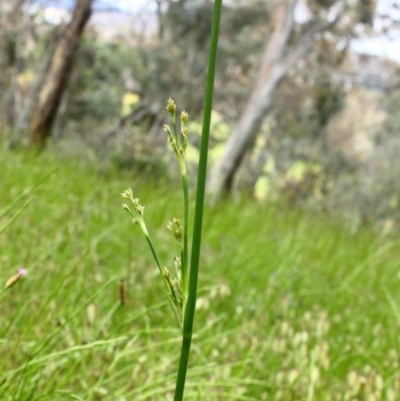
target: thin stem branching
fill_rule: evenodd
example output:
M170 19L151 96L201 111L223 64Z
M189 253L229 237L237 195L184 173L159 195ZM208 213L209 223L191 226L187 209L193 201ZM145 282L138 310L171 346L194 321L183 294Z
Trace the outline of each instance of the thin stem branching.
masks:
M182 180L183 202L183 223L175 217L167 226L180 246L180 257L175 257L174 261L176 274L174 279L170 272L161 262L150 237L143 217L144 207L140 204L138 199L133 197L132 189L125 190L121 195L130 200L133 206L132 211L126 203L121 206L131 214L134 223L138 224L149 245L158 268L163 278L167 295L173 310L180 324L182 331L182 343L175 392L174 401L182 401L183 397L191 345L196 302L203 216L209 139L212 108L216 60L222 0L215 0L214 8L210 52L204 107L203 122L198 175L193 234L192 239L192 249L189 268L188 232L189 210L189 194L185 156L188 138L188 121L189 115L184 110L180 115L180 133L178 129L175 101L169 99L166 106L171 118L172 128L165 124L164 128L168 135L168 141L174 152L178 162Z

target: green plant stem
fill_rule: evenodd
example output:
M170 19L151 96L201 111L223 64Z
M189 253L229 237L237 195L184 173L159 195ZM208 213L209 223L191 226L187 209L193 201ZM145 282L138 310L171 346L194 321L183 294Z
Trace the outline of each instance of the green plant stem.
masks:
M201 243L202 226L205 192L209 137L213 97L215 71L221 11L222 5L222 0L215 0L214 4L210 51L203 120L197 188L192 245L191 262L189 276L189 290L187 303L184 311L183 332L181 352L175 391L174 401L182 401L184 390L192 337L197 292L198 272Z
M184 211L183 234L183 238L181 256L182 287L183 305L185 305L187 296L188 286L188 230L189 208L189 197L187 177L185 168L184 174L182 176L182 182L184 198Z
M179 145L178 130L177 131L176 115L176 111L175 111L172 118L173 130L175 142L177 146Z
M154 258L158 267L167 289L174 290L170 286L168 281L163 272L162 265L158 257L157 253L148 233L143 221L141 222L142 226L142 230L148 243ZM169 296L168 295L168 299L172 308L178 323L179 324L180 324L180 320L179 315L174 304ZM143 227L145 228L145 231L143 231Z
M162 269L162 265L158 257L157 253L153 244L148 234L144 233L146 239L148 243L151 250L153 256L155 260L161 274L164 277Z

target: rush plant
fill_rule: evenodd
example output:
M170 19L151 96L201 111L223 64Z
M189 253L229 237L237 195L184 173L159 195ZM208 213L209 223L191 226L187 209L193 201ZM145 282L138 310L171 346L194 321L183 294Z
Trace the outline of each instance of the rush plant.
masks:
M133 223L139 226L149 245L157 266L163 279L167 296L178 323L182 331L182 343L175 392L174 401L181 401L183 397L191 345L197 293L197 288L203 218L208 150L216 60L222 0L215 0L214 5L210 51L204 107L202 132L197 183L197 187L191 253L189 259L188 242L189 195L186 170L185 157L188 135L188 113L184 112L180 113L178 130L176 111L176 106L173 100L169 99L167 103L167 109L171 118L172 127L167 125L164 128L168 135L168 140L177 158L182 180L183 200L183 220L175 218L168 224L168 228L176 239L180 247L180 255L174 259L175 269L174 274L161 262L147 228L144 218L144 208L134 196L131 189L127 189L120 195L130 201L130 205L122 204L123 208L129 212L133 219Z

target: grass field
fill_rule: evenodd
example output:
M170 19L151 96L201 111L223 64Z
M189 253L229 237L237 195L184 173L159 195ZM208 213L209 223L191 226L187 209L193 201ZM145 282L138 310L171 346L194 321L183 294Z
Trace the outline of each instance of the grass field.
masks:
M39 156L1 152L0 157L0 211L10 205L16 197L55 167L61 167L33 193L33 199L19 217L0 237L0 279L4 283L23 266L28 272L14 287L0 294L0 401L64 400L107 401L172 400L181 335L162 290L162 283L144 240L121 207L120 193L130 186L146 207L146 221L164 263L172 267L177 248L166 226L171 217L180 217L180 183L167 185L159 182L146 182L136 174L117 174L100 169L95 165L46 153ZM341 223L318 213L302 212L277 205L258 204L251 201L221 203L206 209L200 277L200 291L193 346L185 400L227 400L315 401L332 400L400 400L399 348L400 300L400 239L384 237L366 228L352 233ZM121 306L119 295L120 279L125 280L127 302ZM17 207L0 224L11 218Z

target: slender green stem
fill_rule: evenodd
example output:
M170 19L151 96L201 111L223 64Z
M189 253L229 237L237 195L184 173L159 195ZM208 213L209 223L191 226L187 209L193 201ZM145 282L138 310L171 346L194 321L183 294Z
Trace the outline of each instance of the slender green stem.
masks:
M148 234L146 229L145 237L150 247L152 253L160 272L165 284L166 288L173 292L174 290L170 285L169 281L168 281L163 272L162 265L156 251L154 246ZM180 319L176 307L173 302L171 298L169 296L167 297L172 308L178 323L179 325L180 323ZM141 223L144 225L145 228L144 222Z
M200 253L203 215L205 192L209 137L211 118L213 95L216 60L220 20L222 4L222 0L215 0L214 5L212 30L206 92L205 98L201 144L197 185L197 189L192 244L191 262L189 276L189 290L187 303L184 313L182 345L175 391L174 401L182 401L188 365L192 336L197 292L198 272Z
M145 237L148 243L151 250L153 256L155 260L161 274L163 275L162 269L162 265L158 257L157 253L153 244L149 236L150 235L145 235Z
M182 295L184 298L183 302L185 306L188 288L188 230L189 208L189 197L187 177L185 168L185 173L182 177L182 181L184 198L184 210L183 233L183 237L181 257L182 284Z
M173 131L174 135L176 144L179 145L180 141L179 140L177 126L176 119L176 115L175 113L172 119L173 129Z

